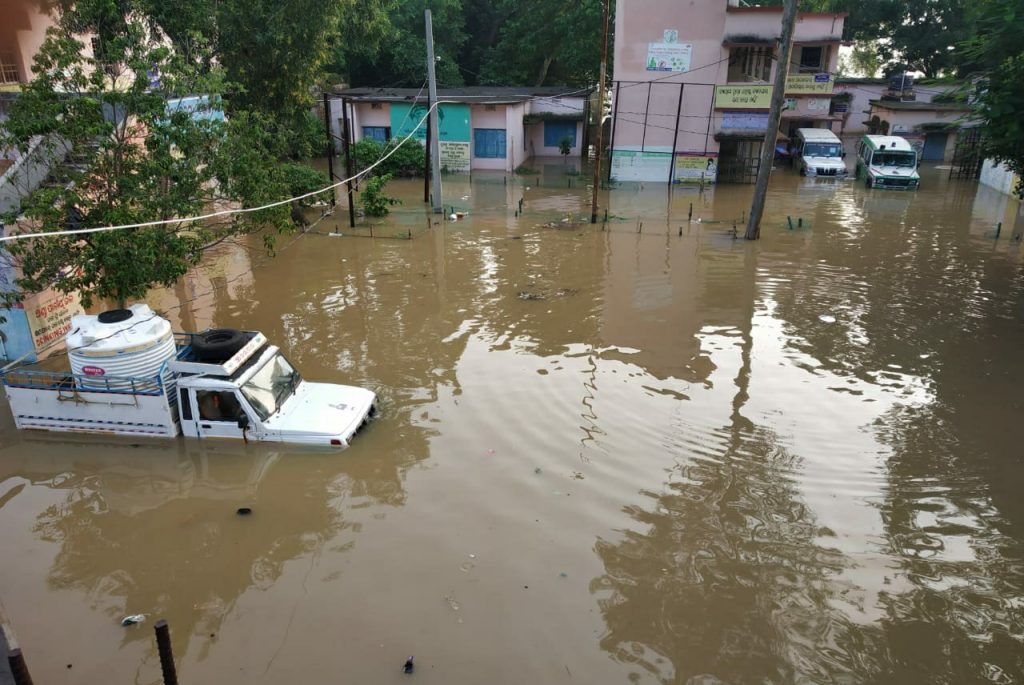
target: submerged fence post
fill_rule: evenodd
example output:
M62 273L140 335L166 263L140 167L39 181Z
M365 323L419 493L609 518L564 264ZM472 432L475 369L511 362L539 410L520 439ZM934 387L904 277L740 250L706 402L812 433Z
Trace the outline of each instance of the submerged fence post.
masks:
M15 685L34 685L29 672L20 648L15 648L8 651L8 663L13 676Z
M999 222L996 229L995 236L996 239L999 239L1001 233L1002 223L1003 222Z
M155 631L163 678L164 685L177 685L177 680L167 620L161 619L155 623Z

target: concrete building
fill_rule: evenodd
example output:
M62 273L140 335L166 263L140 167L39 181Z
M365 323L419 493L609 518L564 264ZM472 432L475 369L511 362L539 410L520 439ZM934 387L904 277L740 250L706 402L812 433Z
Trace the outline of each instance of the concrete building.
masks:
M866 119L869 132L902 136L917 149L922 161L950 161L954 156L960 128L973 127L970 118L972 108L967 104L884 100L872 100Z
M872 100L880 100L889 93L889 79L883 78L838 77L835 82L833 111L842 115L840 129L837 133L841 136L856 137L869 133L870 104ZM914 101L920 103L929 103L960 89L963 84L955 83L926 83L917 82L912 85L912 89Z
M579 158L587 146L585 121L588 117L589 90L560 87L526 88L502 87L472 87L455 89L439 89L439 123L442 166L450 171L493 170L510 172L534 157L561 157L559 141L566 136L571 140L570 157ZM354 88L335 93L336 97L344 100L355 142L368 137L383 142L405 137L415 130L415 137L425 144L426 126L416 126L427 113L427 95L415 89ZM343 103L333 100L330 121L335 134L340 137L343 129Z
M753 182L765 133L781 33L782 7L741 7L738 0L617 0L614 55L613 112L610 140L611 178L621 180L676 182ZM799 13L786 86L787 101L780 133L786 135L800 127L840 128L842 116L831 109L838 55L846 13Z

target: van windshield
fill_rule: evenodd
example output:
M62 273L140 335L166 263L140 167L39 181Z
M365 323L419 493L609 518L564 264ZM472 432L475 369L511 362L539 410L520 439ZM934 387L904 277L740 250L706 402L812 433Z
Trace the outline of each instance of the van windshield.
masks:
M804 149L803 154L807 157L841 157L841 147L839 144L825 143L806 143Z
M915 167L916 163L916 154L907 152L875 152L872 158L872 166L879 166Z
M265 421L278 410L281 406L295 391L301 380L301 376L282 355L277 354L260 368L241 388L242 393L248 400L254 411Z

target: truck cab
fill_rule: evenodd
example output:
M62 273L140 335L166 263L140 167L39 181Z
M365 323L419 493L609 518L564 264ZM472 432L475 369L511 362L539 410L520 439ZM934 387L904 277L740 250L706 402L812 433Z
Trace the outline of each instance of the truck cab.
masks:
M259 333L249 333L242 347L225 360L198 359L187 353L170 363L170 370L176 374L180 422L183 435L199 438L226 438L344 447L372 416L376 397L373 392L362 388L305 381L285 357Z

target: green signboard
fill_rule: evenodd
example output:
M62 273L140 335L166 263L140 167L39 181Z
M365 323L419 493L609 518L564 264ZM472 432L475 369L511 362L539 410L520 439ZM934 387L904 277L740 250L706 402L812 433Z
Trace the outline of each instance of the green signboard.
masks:
M439 141L458 142L467 142L471 141L470 108L468 104L442 104L439 108ZM423 104L399 103L392 102L390 108L392 138L401 139L410 134L427 113L427 106ZM425 141L426 135L426 121L416 129L415 138Z

